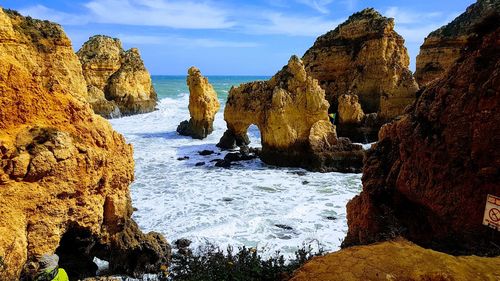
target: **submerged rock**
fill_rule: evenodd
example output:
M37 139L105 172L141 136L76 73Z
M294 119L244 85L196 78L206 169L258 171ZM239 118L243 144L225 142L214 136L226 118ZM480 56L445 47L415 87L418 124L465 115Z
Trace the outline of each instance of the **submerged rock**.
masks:
M123 136L113 130L107 121L93 113L87 103L87 90L78 57L74 53L70 42L59 25L22 16L14 11L0 9L0 206L0 255L3 265L0 271L0 280L17 280L30 277L29 265L43 254L57 253L60 257L59 264L67 270L72 280L95 274L94 257L108 261L113 273L127 274L136 276L149 271L157 271L161 265L168 262L170 247L162 236L154 233L143 234L131 218L132 210L129 187L134 175L134 164L132 147L125 143Z
M231 88L226 105L224 115L228 129L217 146L226 149L230 149L236 146L244 146L249 143L247 132L248 127L252 124L257 125L260 130L262 139L262 151L258 154L264 162L273 165L303 167L311 170L322 171L336 171L349 172L360 171L362 166L363 152L361 146L352 144L349 140L336 137L335 128L329 121L327 111L329 106L324 97L324 91L319 86L316 80L308 76L300 59L294 55L285 67L268 81L253 82Z
M482 224L487 194L500 195L500 116L499 112L500 104L500 15L476 25L474 32L479 35L470 40L459 62L452 66L443 78L434 82L419 94L418 98L401 120L384 126L380 133L380 139L367 154L362 181L364 191L347 204L348 234L342 245L366 244L387 239L395 235L401 235L417 244L455 254L499 255L500 249L491 245L500 245L500 236L491 235L493 231Z
M203 139L213 132L213 122L216 114L220 107L220 104L217 97L217 94L210 83L209 83L207 78L202 76L200 70L195 67L191 67L188 71L187 83L190 91L189 102L189 108L191 119L188 121L182 121L177 128L177 132L182 135L190 136L197 139Z
M124 51L119 39L101 35L97 35L90 38L77 53L82 65L84 76L87 83L89 95L88 101L91 105L95 113L107 118L111 118L150 112L154 110L157 103L157 96L152 84L151 78L140 56L138 49L134 48Z
M477 34L474 31L474 26L486 18L496 13L500 13L500 2L496 0L478 0L477 2L468 7L466 11L448 24L430 33L425 39L424 43L420 48L420 52L416 59L416 68L415 77L420 85L424 86L436 79L442 78L445 74L461 56L465 49L468 39Z
M382 124L403 113L405 107L414 101L418 86L408 68L409 62L409 57L402 37L394 31L394 19L383 17L373 9L366 9L350 16L348 20L340 25L334 30L319 37L311 48L304 54L303 59L307 73L319 81L320 86L325 90L326 98L330 104L329 112L335 112L341 115L337 130L339 136L348 137L352 140L369 142L376 139L376 133ZM376 113L378 121L373 124L363 123L363 114ZM359 107L354 101L359 98ZM355 96L350 99L350 103L346 96ZM375 133L364 134L373 130Z

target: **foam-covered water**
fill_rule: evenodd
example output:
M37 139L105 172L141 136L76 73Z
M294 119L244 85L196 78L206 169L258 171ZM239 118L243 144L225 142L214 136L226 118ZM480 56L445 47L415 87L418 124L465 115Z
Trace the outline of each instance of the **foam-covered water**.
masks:
M157 112L111 120L113 127L125 135L127 141L134 145L134 155L136 163L135 180L131 187L132 203L137 209L133 216L143 230L162 232L170 242L180 238L187 238L193 241L195 247L209 242L225 248L227 245L257 247L271 254L278 250L287 255L291 254L304 243L317 247L319 243L326 251L337 250L347 230L345 204L355 195L359 193L361 186L359 174L313 173L294 168L278 168L265 165L258 158L227 169L215 167L211 160L223 158L226 152L201 157L197 152L206 149L220 152L215 145L226 129L222 110L217 114L214 124L214 131L206 140L196 140L176 134L176 127L180 122L189 118L187 90L184 77L152 77L160 99ZM252 81L263 77L209 77L223 103L231 86L247 81ZM259 130L253 125L249 132L252 146L260 146ZM183 162L176 159L185 156L191 157ZM197 162L205 162L205 166L195 167Z

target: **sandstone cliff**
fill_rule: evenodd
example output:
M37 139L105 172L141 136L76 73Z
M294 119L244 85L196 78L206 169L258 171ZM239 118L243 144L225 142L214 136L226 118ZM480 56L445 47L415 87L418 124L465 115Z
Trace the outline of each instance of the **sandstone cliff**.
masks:
M95 113L107 118L111 118L142 113L150 112L154 110L157 102L157 96L152 84L151 78L140 56L139 52L135 47L125 52L119 39L113 38L107 36L97 35L89 39L77 53L82 65L85 79L87 83L89 96L88 101L91 105Z
M177 127L177 132L182 135L192 136L193 138L202 139L208 136L213 130L213 122L216 114L220 108L220 104L218 100L217 94L211 84L209 83L207 78L203 77L199 69L192 67L188 71L187 84L189 88L190 95L189 98L189 108L191 119L188 121L184 121Z
M485 18L495 13L500 13L500 2L496 0L479 0L468 8L465 12L448 24L429 34L420 48L420 52L416 59L416 68L415 77L419 84L423 86L434 80L442 77L460 57L467 44L468 38L474 35L473 26Z
M367 114L376 113L378 121L376 125L367 124L364 119L357 123L339 123L337 129L340 136L346 136L357 141L371 141L381 125L390 119L403 113L404 108L413 102L418 86L408 68L409 62L409 57L402 37L394 31L394 20L382 16L373 9L366 9L350 16L348 20L340 25L334 30L319 37L311 48L304 54L303 59L306 70L313 78L317 79L326 93L326 97L331 106L329 112L338 112L339 103L338 98L343 95L357 95L362 109ZM367 134L360 130L371 131Z
M500 253L499 248L491 245L500 245L500 235L494 235L492 230L482 225L483 215L487 194L500 195L500 113L500 17L496 16L476 26L475 31L478 35L468 43L465 53L443 78L433 83L420 93L419 97L406 114L398 121L383 127L380 132L379 140L368 153L364 168L362 193L349 202L347 209L349 230L343 246L364 244L382 240L399 234L419 244L448 252L484 255Z
M347 139L336 137L335 128L329 121L327 112L329 105L325 99L325 95L318 82L307 74L300 59L293 55L285 67L269 80L244 84L230 90L224 113L228 128L218 145L223 148L231 148L235 146L248 144L247 130L250 125L255 124L260 129L261 135L262 151L259 156L265 163L282 166L298 166L313 170L326 171L360 171L362 164L363 152L361 147L353 144Z
M0 9L0 257L2 261L0 280L17 280L22 275L27 278L33 268L31 262L44 253L59 253L60 263L74 279L95 273L94 257L109 260L111 271L132 274L155 270L168 259L169 246L163 237L154 233L144 235L131 218L132 210L128 186L133 179L134 167L131 146L126 144L123 137L112 129L109 123L93 113L87 103L87 91L79 60L72 50L71 43L59 25L24 17L13 11Z
M392 241L366 246L348 248L322 257L317 257L306 263L303 267L296 271L291 281L356 281L360 280L381 281L395 280L420 281L458 281L481 280L498 280L500 276L500 257L494 258L485 258L474 256L462 256L456 257L425 249L403 240Z

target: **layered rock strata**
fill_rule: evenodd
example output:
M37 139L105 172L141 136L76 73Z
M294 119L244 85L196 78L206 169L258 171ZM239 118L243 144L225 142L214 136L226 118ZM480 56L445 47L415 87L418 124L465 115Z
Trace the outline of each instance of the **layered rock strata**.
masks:
M357 95L362 111L367 114L376 114L377 123L362 118L358 118L358 122L343 122L341 113L337 130L340 136L345 136L357 141L371 141L381 125L391 119L403 113L405 107L414 101L418 86L408 68L409 62L409 57L402 37L394 31L394 20L382 16L373 9L366 9L350 16L348 20L340 25L334 30L319 37L311 48L304 54L303 59L307 73L319 81L326 94L326 98L330 104L329 111L339 113L339 97L346 95Z
M266 163L281 166L296 166L319 171L338 171L347 172L360 171L362 165L363 151L361 146L352 144L347 138L337 138L334 125L330 124L327 112L329 105L325 98L324 90L319 86L317 81L307 74L300 59L293 55L285 67L268 81L262 81L243 84L230 90L224 113L228 129L217 146L224 148L231 148L248 144L247 130L249 126L253 124L257 126L261 133L262 150L259 157Z
M363 192L347 204L349 230L343 246L365 244L386 239L395 235L401 235L418 244L452 253L486 255L500 255L499 248L491 245L500 245L500 235L494 235L494 231L482 224L487 194L500 195L500 133L500 43L500 16L496 15L475 26L474 31L477 35L470 40L463 54L442 79L436 81L427 87L408 111L400 120L385 126L381 130L379 140L366 155L363 178Z
M88 101L91 105L95 113L107 118L111 118L123 116L150 112L154 110L157 103L157 96L152 83L150 75L144 65L137 48L133 48L127 51L123 50L120 40L106 36L98 35L90 38L77 53L83 68L83 73L87 84L89 96Z
M436 79L442 78L445 74L461 56L467 44L468 38L475 35L473 28L475 24L496 13L500 13L500 2L495 0L480 0L468 7L466 11L448 24L429 34L420 48L420 52L416 59L416 68L415 77L418 83L423 86Z
M500 278L500 257L494 258L488 258L473 256L461 256L457 257L422 248L416 245L403 240L392 241L367 246L353 247L323 256L314 258L294 273L290 281L348 281L369 280L376 281L399 280L426 281L440 281L496 280Z
M217 94L212 85L209 83L207 78L202 76L200 70L195 67L191 67L188 71L187 84L190 92L189 101L190 120L181 122L177 129L177 132L182 135L190 136L197 139L203 139L213 132L213 122L216 114L220 108L220 104L218 100Z
M131 218L132 210L128 186L134 178L134 164L131 146L125 143L124 137L114 131L106 120L94 114L87 103L87 89L78 58L72 50L71 43L59 25L22 16L13 11L0 9L0 261L0 280L16 280L30 277L37 257L47 253L57 253L60 257L60 265L67 270L72 280L95 274L94 256L109 261L111 271L133 275L156 270L167 261L170 249L165 239L157 233L143 234Z

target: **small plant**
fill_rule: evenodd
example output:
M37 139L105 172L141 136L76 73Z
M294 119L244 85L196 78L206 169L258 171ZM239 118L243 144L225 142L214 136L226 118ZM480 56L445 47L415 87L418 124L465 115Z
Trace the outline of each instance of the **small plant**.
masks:
M288 280L293 272L314 256L318 256L323 254L322 250L314 254L312 248L304 246L295 252L295 258L287 262L280 252L276 252L273 256L267 259L263 259L256 249L252 248L240 247L236 253L233 248L229 246L225 252L218 247L210 244L199 250L199 254L182 255L177 253L173 255L169 278L175 281L179 280L184 281L203 281L207 280L230 281L265 281Z

